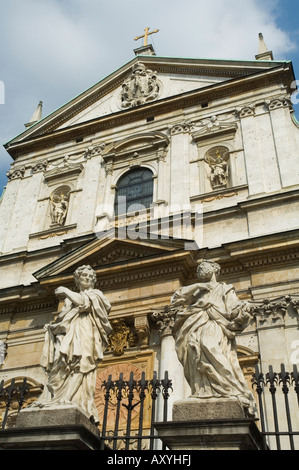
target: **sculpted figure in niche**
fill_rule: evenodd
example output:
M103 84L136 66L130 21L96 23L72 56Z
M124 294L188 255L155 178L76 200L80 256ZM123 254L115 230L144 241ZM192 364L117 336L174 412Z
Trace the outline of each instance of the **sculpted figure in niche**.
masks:
M40 407L64 404L75 404L95 423L100 422L94 401L97 367L98 363L103 359L103 354L108 345L108 337L112 330L108 317L111 306L108 300L101 291L94 288L96 280L96 274L90 266L82 266L75 271L74 276L79 292L74 292L65 287L59 287L55 290L55 294L64 301L63 307L56 320L52 323L45 325L45 340L41 363L48 373L48 382L41 397L35 405Z
M68 207L68 197L67 195L62 193L63 194L57 195L55 194L50 196L51 204L51 216L52 224L63 225L65 221L67 213Z
M215 189L223 187L227 187L228 183L228 164L229 154L226 148L212 149L208 154L205 159L208 164L209 164L210 168L210 178L211 184L213 189Z
M246 382L237 358L236 335L247 327L251 317L247 303L239 300L235 293L233 286L222 283L217 280L220 273L220 266L216 263L208 261L203 261L198 268L197 274L199 283L186 287L180 288L173 296L171 300L172 306L177 310L173 333L175 338L178 357L184 368L185 376L191 388L192 397L203 398L237 398L248 416L255 416L256 406L253 396Z

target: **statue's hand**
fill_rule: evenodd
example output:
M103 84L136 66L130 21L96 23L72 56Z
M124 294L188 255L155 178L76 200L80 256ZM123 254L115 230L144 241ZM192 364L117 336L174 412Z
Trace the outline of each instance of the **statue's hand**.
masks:
M66 290L67 289L61 286L59 287L55 290L55 295L60 298L65 298L67 294Z
M50 324L51 323L46 323L48 324L45 324L43 328L44 332L47 332L48 328L49 330Z

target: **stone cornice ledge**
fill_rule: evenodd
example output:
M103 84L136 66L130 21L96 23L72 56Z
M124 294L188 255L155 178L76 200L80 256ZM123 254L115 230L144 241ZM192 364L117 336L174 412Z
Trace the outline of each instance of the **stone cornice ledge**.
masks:
M288 85L290 77L290 69L286 69L286 64L281 64L271 69L260 71L240 78L236 78L201 88L151 102L129 110L121 111L94 119L89 121L58 130L54 129L50 130L39 128L39 134L35 133L22 140L14 140L9 143L5 147L9 154L14 158L23 153L47 147L105 130L113 128L139 120L146 119L149 115L149 111L152 115L163 114L177 109L197 106L201 103L218 100L236 94L265 86L277 82L277 76L282 74L282 80ZM63 120L56 125L62 125Z
M290 200L294 201L294 198L299 198L299 189L297 185L296 187L283 189L269 194L265 193L249 196L247 200L237 203L243 210L261 208L261 206L270 205L274 203L279 204L282 202L287 202Z

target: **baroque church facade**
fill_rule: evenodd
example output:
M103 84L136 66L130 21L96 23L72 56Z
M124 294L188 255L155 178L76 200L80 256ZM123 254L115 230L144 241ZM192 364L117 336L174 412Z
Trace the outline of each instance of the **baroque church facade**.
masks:
M98 371L98 384L111 374L145 373L149 379L155 370L162 377L166 369L174 385L169 406L190 393L182 367L177 358L172 333L173 317L169 308L171 296L179 288L195 282L198 263L205 258L221 264L221 280L233 285L239 298L251 303L253 315L250 324L237 340L239 360L249 384L256 363L265 372L270 364L277 370L283 362L288 370L299 361L299 267L298 197L299 193L299 128L291 102L292 84L295 79L291 62L274 60L260 38L262 49L253 61L166 58L157 56L150 44L136 50L132 60L45 118L40 117L41 104L24 131L5 146L13 160L5 192L0 204L0 381L21 380L26 377L33 390L30 401L38 397L46 380L40 361L44 340L44 325L55 319L61 306L53 291L60 286L75 288L73 273L79 266L90 265L97 273L97 286L109 300L112 306L109 318L113 328L108 349ZM103 408L103 395L98 385L95 400L100 413Z

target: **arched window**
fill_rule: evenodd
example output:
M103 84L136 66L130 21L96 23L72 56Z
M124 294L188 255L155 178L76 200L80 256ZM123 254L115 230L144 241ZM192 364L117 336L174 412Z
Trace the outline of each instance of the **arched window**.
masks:
M146 168L138 168L129 171L119 179L116 187L115 210L115 215L124 214L124 213L137 211L143 208L149 208L153 200L153 175L152 171Z

